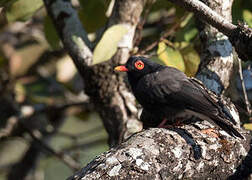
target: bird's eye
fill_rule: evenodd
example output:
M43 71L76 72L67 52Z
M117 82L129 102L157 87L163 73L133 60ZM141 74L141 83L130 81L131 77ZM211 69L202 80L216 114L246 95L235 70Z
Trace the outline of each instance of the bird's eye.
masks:
M140 60L139 60L135 62L135 66L138 70L142 70L144 67L144 63Z

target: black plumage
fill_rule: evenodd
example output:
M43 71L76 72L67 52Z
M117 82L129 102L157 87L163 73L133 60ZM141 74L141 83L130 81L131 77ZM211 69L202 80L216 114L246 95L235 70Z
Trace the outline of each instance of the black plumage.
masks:
M153 120L152 124L155 126L164 118L171 122L177 120L172 118L181 112L190 113L204 120L207 120L214 123L231 135L243 138L243 136L234 128L233 124L236 124L231 114L227 113L218 102L204 86L201 82L193 78L189 78L182 72L175 68L161 65L153 62L144 57L136 56L130 57L125 66L119 66L114 69L118 71L127 71L129 83L130 83L133 93L138 101L144 108L142 116L146 113L152 115L153 119L157 116L157 121Z

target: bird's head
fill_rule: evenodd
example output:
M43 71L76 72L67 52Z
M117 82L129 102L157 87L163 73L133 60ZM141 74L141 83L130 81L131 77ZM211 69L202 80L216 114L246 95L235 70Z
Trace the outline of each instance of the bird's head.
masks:
M133 56L129 58L126 64L126 65L119 66L115 67L115 71L123 72L127 72L129 77L129 78L133 78L136 80L147 74L152 73L150 72L155 72L161 65L158 64L144 57L140 56Z

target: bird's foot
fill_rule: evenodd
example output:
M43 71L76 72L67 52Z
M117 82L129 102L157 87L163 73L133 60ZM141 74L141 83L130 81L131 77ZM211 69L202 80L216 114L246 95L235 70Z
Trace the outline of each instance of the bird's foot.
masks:
M179 127L184 125L183 120L185 119L183 118L176 118L176 120L172 125L176 127Z
M164 118L162 122L156 127L161 128L171 128L183 126L185 124L183 124L181 119L176 119L176 121L174 123L170 124L166 124L168 120L165 118Z
M201 130L201 132L215 138L218 138L219 137L218 133L216 133L215 129L211 128L207 128L209 129L205 129Z
M165 125L167 121L167 119L165 117L162 122L156 127L161 128L166 128L166 125Z

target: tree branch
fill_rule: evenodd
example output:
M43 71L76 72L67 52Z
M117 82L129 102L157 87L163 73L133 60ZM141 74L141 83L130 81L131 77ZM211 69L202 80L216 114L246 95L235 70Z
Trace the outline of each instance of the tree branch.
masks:
M212 9L202 2L198 0L168 0L171 2L181 6L187 10L193 12L194 12L195 16L204 21L205 22L210 24L216 28L221 32L228 36L230 36L232 35L232 31L236 29L236 26L234 25L214 11Z
M220 32L212 26L206 23L201 21L203 18L197 18L199 22L198 23L198 28L200 36L202 46L201 51L201 63L199 68L199 72L197 74L197 78L201 80L205 85L209 89L220 95L226 90L229 85L232 75L234 71L234 58L233 49L231 44L227 36ZM214 11L219 13L220 15L216 14L218 18L222 18L222 15L226 20L228 24L232 19L231 12L232 4L233 0L219 0L213 1L209 0L205 0L205 3L209 6L208 9L212 8ZM207 5L203 4L205 5L201 7L205 7Z
M189 11L194 12L195 16L207 23L211 25L227 36L228 36L232 44L235 48L238 53L239 57L240 57L244 60L247 60L252 59L252 29L247 27L248 26L240 25L236 26L224 18L220 16L217 12L215 12L205 4L198 0L169 0L169 1L178 5L184 8Z
M221 138L210 137L199 130L202 128L206 128L208 125L199 122L194 125L186 125L180 128L167 129L157 128L144 131L134 135L118 147L104 153L96 158L80 171L68 178L68 180L93 179L164 179L221 179L225 179L230 176L233 175L235 170L240 171L237 167L240 165L249 170L252 163L251 159L242 165L240 164L244 161L244 157L248 157L252 155L252 151L248 153L250 146L250 140L248 134L243 131L245 130L239 130L246 136L247 140L236 139L226 136L227 135L220 130Z
M108 23L108 27L109 27L115 24L124 24L128 28L128 32L123 39L119 42L116 54L112 57L110 61L93 66L85 73L84 77L85 87L85 91L90 97L90 98L95 104L99 113L102 118L105 127L109 135L109 146L115 146L121 142L124 138L137 131L141 130L141 124L137 118L137 111L135 99L125 83L123 74L116 74L113 69L116 65L125 63L130 55L130 52L133 46L133 39L135 34L135 30L140 18L145 2L145 0L119 0L115 2L112 14Z
M78 15L76 11L72 6L71 1L57 0L44 0L44 3L48 13L52 19L59 34L63 43L65 49L68 51L74 62L79 71L79 73L83 75L83 73L86 67L92 64L92 53L90 49L91 48L91 44L83 27L78 17Z
M118 45L118 49L117 52L111 60L104 63L89 67L92 62L92 53L90 50L91 45L88 40L85 32L75 11L71 5L71 1L57 0L44 0L48 13L52 18L65 47L67 49L84 80L85 86L85 91L95 105L96 108L102 118L104 125L109 135L109 143L111 147L117 144L127 135L132 134L132 130L129 129L139 130L140 124L137 120L137 111L135 105L135 100L133 95L129 91L123 80L123 75L115 74L114 75L113 68L116 64L124 63L128 59L130 51L133 46L133 38L135 33L135 29L139 21L142 10L146 0L120 0L116 1L114 6L113 11L108 23L108 27L117 24L123 24L128 27L128 33Z

